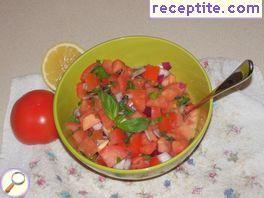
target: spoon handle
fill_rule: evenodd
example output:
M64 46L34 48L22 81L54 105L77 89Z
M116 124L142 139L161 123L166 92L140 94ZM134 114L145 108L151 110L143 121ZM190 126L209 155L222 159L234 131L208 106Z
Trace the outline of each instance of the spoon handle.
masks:
M189 114L192 111L197 108L198 108L207 102L212 98L214 98L219 95L235 87L236 87L244 82L248 79L249 79L253 72L254 66L252 61L250 60L245 60L244 62L240 64L236 70L225 80L209 94L199 102L198 103L194 105L186 111L185 110L185 115Z
M12 182L5 190L6 193L9 193L12 189L14 187L14 183Z

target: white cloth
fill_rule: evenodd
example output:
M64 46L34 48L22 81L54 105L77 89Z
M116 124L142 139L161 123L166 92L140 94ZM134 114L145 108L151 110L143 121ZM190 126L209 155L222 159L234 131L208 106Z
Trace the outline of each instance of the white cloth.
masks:
M263 89L264 85L263 77L260 71L256 66L250 86L243 90L235 92L215 102L212 120L204 139L195 152L180 166L169 173L154 179L138 182L125 182L114 180L100 176L85 168L73 159L64 149L59 140L46 145L27 146L20 143L16 140L12 132L9 121L11 108L16 100L29 90L46 88L40 75L30 75L17 78L12 80L10 97L4 124L2 150L0 157L0 175L9 168L19 168L23 170L29 175L31 182L31 188L26 197L59 197L63 198L76 197L109 197L113 198L120 197L132 198L137 197L220 197L234 198L243 197L264 197L264 93ZM208 58L200 60L209 75L214 87L225 78L238 66L239 62L222 58Z

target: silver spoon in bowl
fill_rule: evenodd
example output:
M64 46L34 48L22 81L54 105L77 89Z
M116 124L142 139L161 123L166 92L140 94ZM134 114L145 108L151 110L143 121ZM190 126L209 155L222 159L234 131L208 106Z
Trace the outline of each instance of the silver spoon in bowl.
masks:
M205 97L197 103L195 104L191 107L184 111L184 117L185 117L192 111L200 107L204 104L208 102L211 98L215 98L221 94L222 94L233 88L234 88L241 84L250 78L252 74L254 69L254 65L252 61L250 60L245 60L244 62L240 64L236 70L217 87L210 93Z

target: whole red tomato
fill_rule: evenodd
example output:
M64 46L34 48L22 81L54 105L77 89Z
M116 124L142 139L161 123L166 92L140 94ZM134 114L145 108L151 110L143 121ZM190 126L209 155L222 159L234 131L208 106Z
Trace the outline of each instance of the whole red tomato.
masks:
M48 143L58 138L58 136L54 121L53 114L53 99L54 95L52 92L45 90L35 90L27 93L17 100L13 107L11 114L11 124L13 131L15 135L18 140L25 144L43 144Z

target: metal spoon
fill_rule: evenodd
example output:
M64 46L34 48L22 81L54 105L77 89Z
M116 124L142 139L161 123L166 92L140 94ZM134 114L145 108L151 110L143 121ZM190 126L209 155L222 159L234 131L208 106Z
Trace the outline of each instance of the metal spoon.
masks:
M237 69L222 83L209 94L201 100L196 104L195 104L190 108L185 111L184 112L184 116L186 116L192 111L200 107L207 102L212 98L214 98L235 87L236 87L244 82L251 77L254 67L253 62L250 60L246 60L242 63L241 63Z

